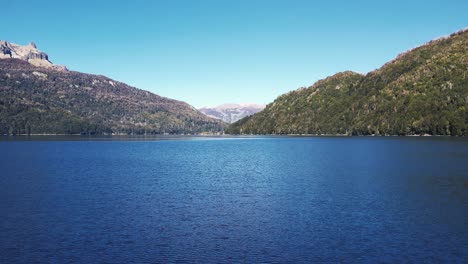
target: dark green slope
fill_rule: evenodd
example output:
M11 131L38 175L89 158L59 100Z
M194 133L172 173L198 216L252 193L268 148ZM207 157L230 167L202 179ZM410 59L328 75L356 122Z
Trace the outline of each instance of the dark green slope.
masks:
M146 91L138 89L102 76L73 72L63 72L40 67L36 67L24 61L16 59L0 59L0 134L94 134L113 133L136 134L159 134L163 133L180 134L209 132L213 133L222 131L225 124L218 120L207 117L186 103L162 97Z
M235 134L344 134L367 135L371 134L396 135L430 134L435 135L468 135L468 30L453 33L450 37L432 41L422 46L402 54L379 69L365 75L349 72L343 72L319 81L310 87L296 90L280 96L263 111L234 123L226 129L226 133Z

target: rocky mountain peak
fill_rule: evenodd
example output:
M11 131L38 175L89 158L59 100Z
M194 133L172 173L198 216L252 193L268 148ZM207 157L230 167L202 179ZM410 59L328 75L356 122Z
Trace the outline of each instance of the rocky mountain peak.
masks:
M36 45L34 42L30 42L28 45L22 46L11 42L5 41L0 40L0 59L18 59L26 61L35 66L53 69L61 71L67 71L67 67L59 65L55 65L49 61L48 55L44 52L38 50Z
M231 123L235 122L247 116L252 115L264 109L265 105L261 104L247 103L242 103L238 104L223 104L216 107L208 107L200 108L199 111L208 116L217 119L223 120L224 122Z
M37 49L37 47L35 43L33 42L31 42L27 45L35 49Z

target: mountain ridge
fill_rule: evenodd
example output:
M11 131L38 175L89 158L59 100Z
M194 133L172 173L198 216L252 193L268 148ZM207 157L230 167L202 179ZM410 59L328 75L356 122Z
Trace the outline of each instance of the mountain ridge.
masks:
M36 43L31 42L27 45L23 46L10 42L4 40L0 40L0 59L19 59L27 62L35 66L41 67L48 68L60 71L65 71L69 70L64 66L60 65L54 65L49 59L48 54L37 49Z
M227 123L231 123L241 119L242 118L256 113L262 110L266 106L262 104L248 103L241 103L237 104L224 104L214 107L204 107L197 110L210 117L222 120Z
M0 57L0 135L35 134L182 134L221 133L225 125L222 121L207 117L198 111L192 106L184 102L160 96L151 92L139 89L101 75L83 73L69 70L52 64L48 59L48 55L37 50L36 45L30 44L18 53L18 45L3 41L0 52L4 56Z
M243 119L231 125L226 129L226 133L237 134L312 134L379 135L417 135L421 134L442 135L467 135L468 131L468 30L465 28L446 37L439 38L400 54L394 59L386 63L381 67L364 75L349 72L339 73L318 81L310 87L297 89L279 96L262 111L254 115Z

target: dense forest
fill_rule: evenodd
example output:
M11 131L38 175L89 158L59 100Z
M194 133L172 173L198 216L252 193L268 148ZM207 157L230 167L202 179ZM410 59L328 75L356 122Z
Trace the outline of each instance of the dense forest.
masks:
M302 88L280 96L259 113L240 120L227 128L225 133L234 134L319 134L373 135L450 135L455 136L468 135L468 31L464 30L443 38L435 40L400 55L380 68L365 75L352 72L343 72L319 81L307 88Z
M179 134L218 133L222 132L225 124L221 121L207 117L186 103L162 97L146 91L138 89L102 76L37 67L18 59L0 59L0 135L33 134L107 134L115 133L122 134Z

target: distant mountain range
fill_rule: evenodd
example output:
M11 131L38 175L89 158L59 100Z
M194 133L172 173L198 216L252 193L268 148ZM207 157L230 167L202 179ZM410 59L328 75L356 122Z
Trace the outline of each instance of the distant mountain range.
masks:
M205 116L187 103L159 96L150 92L138 89L103 76L70 71L64 67L55 65L50 62L47 54L38 50L34 43L22 46L5 41L0 41L0 135L29 134L162 134L166 133L175 134L221 133L226 125L222 121Z
M464 29L449 36L434 40L400 55L380 68L364 75L352 72L342 72L319 81L307 88L301 88L280 96L259 113L242 119L227 128L226 133L237 134L297 134L394 135L468 135L468 30Z
M237 121L243 118L254 114L264 109L266 105L259 104L246 103L242 104L224 104L216 107L210 108L202 108L198 110L208 116L214 118L222 120L228 123L232 123Z
M434 40L401 54L378 69L363 75L349 71L338 73L319 81L307 88L301 88L280 96L267 106L251 104L227 105L211 108L195 109L187 103L163 97L102 76L70 71L65 67L53 64L46 53L39 51L34 43L23 46L0 40L0 135L33 134L179 134L222 133L227 123L234 122L224 132L231 134L308 134L321 135L332 134L355 135L441 135L468 136L468 30L464 29L449 36Z

